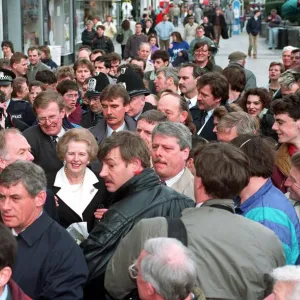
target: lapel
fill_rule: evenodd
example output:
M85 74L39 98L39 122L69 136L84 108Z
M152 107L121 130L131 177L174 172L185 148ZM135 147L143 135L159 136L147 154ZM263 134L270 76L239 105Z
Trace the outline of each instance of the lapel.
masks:
M106 138L106 122L104 118L102 119L101 119L97 122L96 126L91 128L90 130L93 135L94 135L97 140L97 141L99 145L105 136Z
M68 182L64 172L64 167L58 171L55 180L53 190L54 194L58 196L60 199L62 201L73 211L82 219L84 213L88 208L98 191L98 187L97 186L98 180L95 174L87 167L82 187L81 202L79 207L84 207L84 210L80 210L74 201L72 197L72 192L70 188L69 182Z
M176 182L170 187L179 193L187 195L193 199L194 199L193 180L193 176L189 169L187 168L185 168L184 172L177 182L176 180Z

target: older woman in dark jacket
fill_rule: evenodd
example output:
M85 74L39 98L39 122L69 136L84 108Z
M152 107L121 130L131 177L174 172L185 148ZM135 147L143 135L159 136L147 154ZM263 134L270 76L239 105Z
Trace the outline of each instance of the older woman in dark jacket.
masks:
M86 23L86 27L87 27L82 33L82 45L86 45L91 47L92 46L92 42L94 37L96 33L96 32L93 28L94 23L93 22L92 20L88 20Z

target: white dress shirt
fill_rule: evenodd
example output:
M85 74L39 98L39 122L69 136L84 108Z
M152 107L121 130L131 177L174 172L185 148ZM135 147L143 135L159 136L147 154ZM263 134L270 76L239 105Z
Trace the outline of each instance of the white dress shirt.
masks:
M197 133L197 135L201 135L200 134L205 126L207 122L210 118L212 115L214 111L214 109L213 109L209 111L207 111L207 115L206 115L204 124L203 125Z
M185 169L184 169L181 171L175 176L165 181L166 186L171 187L172 187L173 183L174 184L180 179L183 174Z
M190 101L189 105L189 109L193 107L197 104L197 99L198 95L196 95L196 96L190 99L188 99L188 98L184 96L184 97L186 101Z
M107 137L111 136L113 132L118 132L120 131L127 130L127 129L126 125L125 120L122 125L117 129L113 130L115 129L112 129L108 124L107 126L106 135Z

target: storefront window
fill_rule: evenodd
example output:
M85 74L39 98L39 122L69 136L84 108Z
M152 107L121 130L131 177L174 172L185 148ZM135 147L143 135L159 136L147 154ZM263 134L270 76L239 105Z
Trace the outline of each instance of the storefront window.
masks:
M99 16L101 22L104 23L106 14L111 14L112 10L112 0L89 0L91 1L83 0L76 0L75 5L75 39L76 51L81 44L81 35L85 28L85 24L87 20L93 20L94 16Z
M41 13L40 1L38 0L23 0L22 3L23 10L22 8L23 27L24 49L24 50L26 54L28 48L32 46L38 46L42 43L41 30L41 16L40 11Z

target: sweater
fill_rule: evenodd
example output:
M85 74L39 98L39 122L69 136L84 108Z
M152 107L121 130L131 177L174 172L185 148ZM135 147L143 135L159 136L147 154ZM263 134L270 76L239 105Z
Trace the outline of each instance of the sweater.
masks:
M161 22L157 25L156 25L155 29L160 40L169 40L172 32L174 31L174 26L171 22L167 21L162 21L164 22Z
M179 52L183 50L189 50L189 44L185 41L181 41L183 42L174 42L170 44L174 46L173 47L168 49L168 52L170 56L170 61L171 63L175 60L178 55Z

